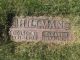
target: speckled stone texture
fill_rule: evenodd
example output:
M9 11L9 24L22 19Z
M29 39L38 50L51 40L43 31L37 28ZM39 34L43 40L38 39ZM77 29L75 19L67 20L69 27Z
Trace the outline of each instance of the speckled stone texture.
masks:
M14 41L18 42L27 41L45 41L43 40L48 41L62 41L71 40L72 36L71 31L71 25L69 21L69 19L65 18L58 17L46 16L38 16L40 17L34 16L27 16L25 17L21 16L19 17L17 16L13 18L13 22L9 32L10 36L11 34L11 39Z

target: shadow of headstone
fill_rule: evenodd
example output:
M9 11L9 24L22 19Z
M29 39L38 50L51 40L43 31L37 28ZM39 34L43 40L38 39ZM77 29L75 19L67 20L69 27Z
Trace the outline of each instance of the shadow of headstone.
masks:
M8 43L12 41L11 40L9 33L9 28L12 26L13 18L15 15L15 13L14 13L10 12L12 13L7 13L7 24L6 35L8 35L4 38L8 37L7 38Z
M3 36L4 30L4 25L0 24L0 44L5 40L3 38L5 37Z

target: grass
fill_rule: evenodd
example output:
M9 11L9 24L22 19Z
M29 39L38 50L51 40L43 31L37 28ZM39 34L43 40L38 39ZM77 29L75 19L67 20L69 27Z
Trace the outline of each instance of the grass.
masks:
M62 16L70 19L70 20L72 27L72 32L76 34L75 35L77 38L75 42L76 43L71 43L63 44L65 45L51 43L51 44L41 42L35 43L34 42L30 43L29 42L27 43L10 43L6 44L0 45L0 60L80 60L80 42L79 44L80 36L80 0L0 0L0 41L6 42L9 42L7 41L8 39L8 34L9 26L8 28L11 19L14 15L18 15L18 16L22 15L27 16L41 16L45 15L50 16ZM1 36L4 34L6 36ZM1 42L0 42L0 44L3 43Z
M17 1L13 0L9 0L5 1L6 0L0 0L0 11L7 12L9 13L10 12L17 12L14 14L19 15L23 15L21 14L26 15L39 15L37 16L42 15L65 15L69 14L76 15L80 15L80 0L65 0L67 1L63 0L57 0L59 1L53 0L15 0ZM3 12L0 12L1 13Z
M33 43L22 43L18 44L20 43L16 44L15 45L15 46L12 44L1 46L0 47L1 47L0 52L0 60L80 60L80 44L78 43L61 45L59 44L57 45L53 43L50 44L41 42L35 43L31 42ZM16 49L13 49L14 48Z

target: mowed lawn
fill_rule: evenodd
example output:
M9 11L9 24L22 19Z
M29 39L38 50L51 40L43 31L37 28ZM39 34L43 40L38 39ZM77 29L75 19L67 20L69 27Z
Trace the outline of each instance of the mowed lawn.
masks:
M80 60L80 43L65 44L60 44L62 45L58 44L57 45L53 43L50 43L52 44L40 42L36 43L32 42L32 43L27 42L29 43L25 43L11 44L13 43L2 46L0 46L0 60Z
M79 42L80 38L80 0L0 0L0 60L80 60L80 40ZM51 43L37 42L38 43L32 42L23 42L21 43L9 42L8 37L10 37L6 34L8 34L9 26L11 21L10 21L13 16L17 16L15 15L19 16L23 15L24 16L44 16L42 15L51 16L59 16L69 18L71 23L72 29L71 27L71 32L73 32L74 33L76 38L74 42L71 41L70 43L62 44L64 43L60 44ZM5 35L3 36L2 37L2 32Z

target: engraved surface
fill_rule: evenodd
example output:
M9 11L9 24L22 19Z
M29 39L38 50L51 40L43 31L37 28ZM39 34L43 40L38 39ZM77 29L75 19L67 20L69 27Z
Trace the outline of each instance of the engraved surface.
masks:
M10 36L11 34L11 39L15 41L19 41L19 42L23 41L27 41L34 40L32 41L45 40L52 40L50 41L58 40L62 40L60 41L65 40L70 40L71 36L70 30L71 26L69 21L66 19L66 20L62 18L58 17L49 17L45 16L35 17L37 16L29 17L30 16L22 17L17 17L17 16L13 18L13 22L9 32Z

